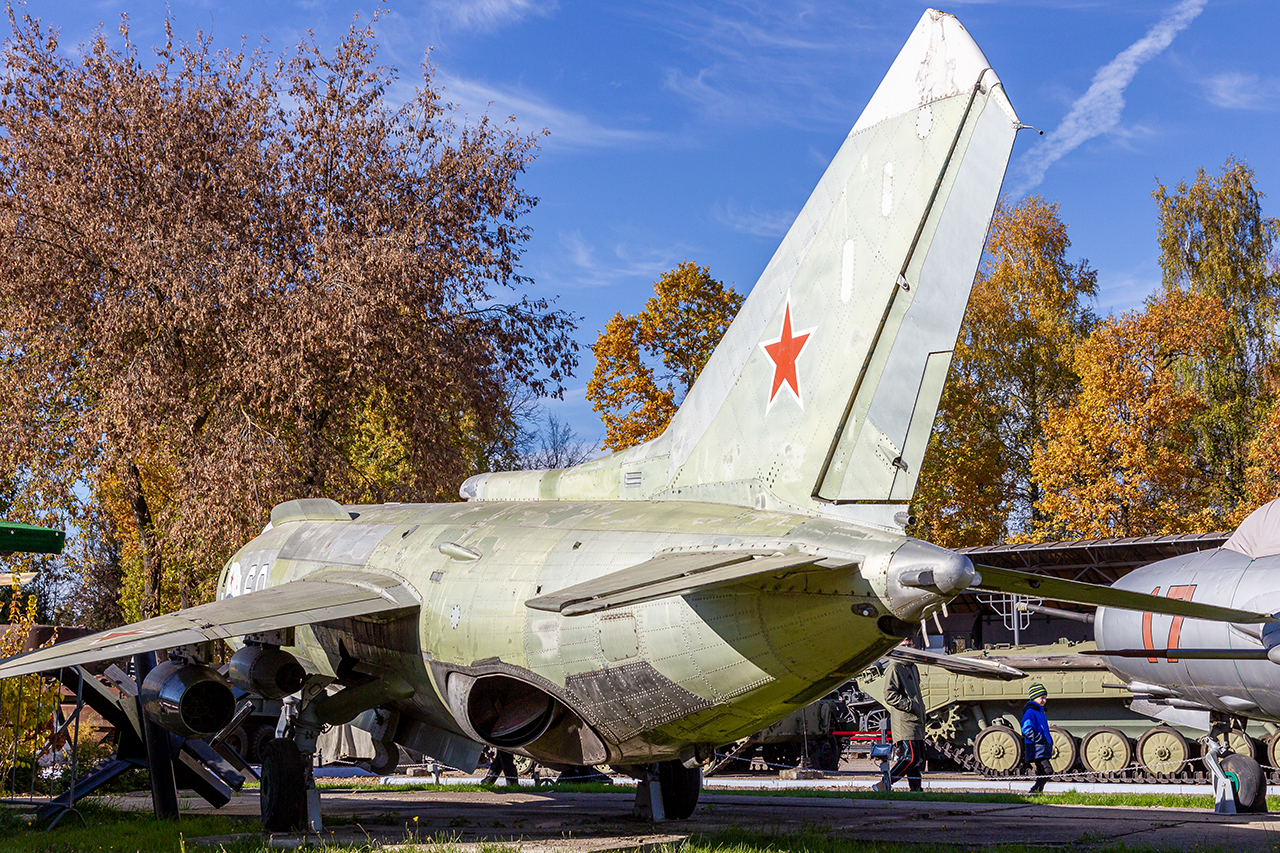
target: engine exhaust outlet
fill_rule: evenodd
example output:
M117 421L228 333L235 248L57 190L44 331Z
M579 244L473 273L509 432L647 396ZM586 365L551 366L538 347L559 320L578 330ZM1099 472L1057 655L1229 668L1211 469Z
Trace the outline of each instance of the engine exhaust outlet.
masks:
M290 654L275 646L246 645L236 652L229 661L227 677L235 687L266 699L280 699L302 689L306 674L300 663Z
M148 674L141 687L140 694L144 712L169 731L184 737L202 738L216 733L226 726L234 716L236 703L231 686L217 671L208 666L168 661L157 666Z

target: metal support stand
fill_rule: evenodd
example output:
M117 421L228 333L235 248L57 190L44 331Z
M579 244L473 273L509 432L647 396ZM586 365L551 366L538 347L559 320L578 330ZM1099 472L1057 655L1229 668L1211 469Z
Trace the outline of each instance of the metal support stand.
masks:
M666 821L665 809L662 802L661 789L656 766L650 765L644 767L637 781L636 798L633 814L636 818L657 823Z
M1237 813L1234 788L1230 779L1223 770L1219 760L1230 752L1211 736L1202 739L1204 761L1211 774L1213 781L1215 804L1214 810L1216 814L1226 814L1233 815Z
M81 681L77 684L75 708L70 719L64 721L59 729L54 730L52 743L55 749L59 735L64 735L68 726L73 724L73 738L71 748L71 771L68 791L65 794L66 805L59 805L60 810L46 828L45 832L51 830L67 813L74 813L81 821L82 825L88 826L83 816L74 805L76 800L75 791L78 768L78 750L81 712L84 704L83 685ZM61 690L57 698L61 699Z
M139 696L137 700L139 721L141 725L151 786L154 813L157 818L177 820L179 816L179 807L173 755L171 748L169 732L145 714ZM139 691L148 674L156 667L156 656L153 651L134 656L135 676Z

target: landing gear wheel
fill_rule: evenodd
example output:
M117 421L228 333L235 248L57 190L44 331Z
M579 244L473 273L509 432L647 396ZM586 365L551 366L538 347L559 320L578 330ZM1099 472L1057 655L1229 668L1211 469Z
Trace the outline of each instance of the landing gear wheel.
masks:
M1050 764L1054 774L1068 773L1075 765L1079 752L1075 738L1067 731L1056 726L1050 726L1052 745Z
M1221 763L1224 772L1232 784L1237 811L1244 813L1263 813L1267 812L1265 779L1260 765L1254 759L1235 753L1224 756Z
M1112 773L1124 770L1132 761L1133 753L1129 740L1122 732L1114 728L1106 727L1092 730L1082 738L1080 749L1081 760L1086 769L1095 773Z
M370 771L381 776L390 775L394 773L400 761L400 751L397 745L393 743L381 743L375 745L375 757L370 765Z
M528 777L531 773L536 763L534 759L528 756L517 754L513 754L514 765L519 776L524 777Z
M974 756L981 772L989 775L1005 773L1020 766L1023 759L1023 739L1020 732L1015 732L1011 727L1000 725L992 725L980 732L974 743Z
M1174 729L1162 726L1148 731L1139 739L1136 750L1138 763L1148 774L1171 776L1183 769L1190 753L1188 745L1184 737Z
M260 803L260 811L264 828L269 831L285 832L303 829L306 813L305 770L301 753L293 739L274 738L268 744L262 757Z
M683 766L682 762L673 760L657 763L657 775L661 792L663 809L668 819L688 819L695 809L698 801L702 783L701 768L697 767L690 769Z

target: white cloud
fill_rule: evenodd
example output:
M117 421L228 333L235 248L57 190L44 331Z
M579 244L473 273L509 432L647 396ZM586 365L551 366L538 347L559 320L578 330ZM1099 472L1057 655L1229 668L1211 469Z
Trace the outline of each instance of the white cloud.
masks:
M1087 92L1076 100L1068 114L1043 142L1024 157L1020 164L1023 177L1014 196L1021 196L1040 183L1049 167L1088 140L1113 130L1118 125L1124 105L1124 92L1141 66L1167 48L1179 32L1188 26L1203 10L1207 0L1182 0L1142 37L1097 71Z
M1221 108L1268 111L1280 108L1280 79L1264 79L1255 74L1248 74L1237 72L1226 72L1210 78L1206 81L1206 94L1210 102Z
M546 148L601 148L648 144L664 139L663 134L648 131L606 127L595 122L585 115L558 107L531 93L491 86L480 82L439 73L437 80L443 87L444 100L456 105L462 112L471 115L488 115L496 120L511 116L522 133L537 133L546 128L551 134L542 144Z
M544 289L553 284L552 290L593 288L614 285L622 282L651 283L689 254L686 249L679 247L655 248L636 248L633 244L621 242L596 248L578 230L559 233L558 238L564 254L535 271L535 278Z
M730 202L723 206L717 203L712 209L712 219L736 231L762 237L780 237L786 233L797 215L795 211L761 211L752 206L745 210L735 208L734 203Z
M488 30L518 21L531 15L547 16L556 10L556 2L539 2L535 0L435 0L428 7L430 13L443 23L458 29L473 30Z

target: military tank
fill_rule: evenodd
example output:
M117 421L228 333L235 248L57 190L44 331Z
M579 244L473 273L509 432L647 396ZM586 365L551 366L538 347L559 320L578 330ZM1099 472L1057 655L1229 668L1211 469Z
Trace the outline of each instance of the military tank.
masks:
M1051 763L1055 774L1074 773L1078 779L1121 778L1154 782L1207 778L1207 771L1199 761L1201 729L1161 723L1130 708L1135 697L1105 668L1094 643L1061 640L1054 644L1034 646L993 646L983 650L957 653L956 657L978 657L995 660L1028 673L1026 679L1000 681L949 672L935 666L920 665L921 688L927 713L927 743L935 760L943 759L970 770L995 777L1023 774L1023 740L1019 725L1029 682L1044 683L1051 698L1047 708L1053 740ZM1228 736L1231 751L1251 756L1265 765L1273 763L1259 746L1260 738L1272 743L1274 734L1255 722L1245 730L1233 729ZM885 680L881 663L858 675L858 688L883 704Z

